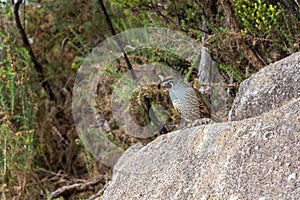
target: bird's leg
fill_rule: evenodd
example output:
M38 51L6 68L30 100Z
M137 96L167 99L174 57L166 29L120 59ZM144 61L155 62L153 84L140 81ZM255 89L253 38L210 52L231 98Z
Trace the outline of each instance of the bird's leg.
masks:
M203 118L192 121L188 121L183 118L182 117L181 122L179 128L179 129L188 128L192 127L197 126L208 124L215 123L212 119L208 118Z
M210 124L214 122L212 119L208 118L203 118L196 120L192 122L192 126L197 126L206 124Z

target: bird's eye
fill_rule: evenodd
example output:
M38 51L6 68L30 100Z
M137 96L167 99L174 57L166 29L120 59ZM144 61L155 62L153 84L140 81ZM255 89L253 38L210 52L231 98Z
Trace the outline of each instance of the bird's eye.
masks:
M168 83L164 86L169 89L173 87L174 84L173 81L171 81L167 82Z

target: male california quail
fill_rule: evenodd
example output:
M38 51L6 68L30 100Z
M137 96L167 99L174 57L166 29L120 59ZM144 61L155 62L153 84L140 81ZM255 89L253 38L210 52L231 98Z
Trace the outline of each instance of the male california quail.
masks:
M204 118L210 118L215 121L218 121L216 117L212 113L210 106L203 95L197 90L178 79L174 77L166 77L158 86L158 88L166 88L169 92L170 97L173 105L180 115L188 122L192 122L199 119Z

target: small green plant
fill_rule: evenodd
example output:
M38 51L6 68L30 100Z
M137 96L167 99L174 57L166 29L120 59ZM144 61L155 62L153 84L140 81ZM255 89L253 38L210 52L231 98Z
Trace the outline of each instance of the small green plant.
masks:
M244 28L240 31L244 34L253 34L257 35L260 33L265 33L271 32L275 24L278 23L281 13L282 15L282 10L280 9L278 5L267 4L264 0L234 0L233 5L236 16L240 19L242 23Z
M10 39L10 35L5 33L0 33L1 46L0 58L1 56L0 69L0 122L1 120L0 131L0 183L5 183L7 188L5 196L11 198L16 194L20 198L24 198L25 192L24 186L30 180L29 175L33 165L34 148L35 130L36 129L34 103L34 94L29 83L31 74L31 62L27 49L15 47L15 42ZM17 186L19 184L20 191L11 189ZM20 180L25 181L22 187Z
M257 0L253 1L247 0L234 0L233 6L236 16L240 19L242 26L241 32L245 37L248 41L248 42L254 46L256 50L264 60L266 63L272 61L280 59L286 55L290 54L299 50L299 26L293 24L297 23L297 19L279 2L272 4L272 1L266 0Z
M222 64L220 64L219 67L220 70L230 76L236 81L240 83L244 80L243 79L241 75L231 66L225 66Z

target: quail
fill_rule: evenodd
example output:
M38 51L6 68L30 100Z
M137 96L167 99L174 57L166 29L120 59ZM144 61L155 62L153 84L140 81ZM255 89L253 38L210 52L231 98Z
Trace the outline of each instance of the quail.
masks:
M188 85L182 81L174 77L165 77L162 82L158 84L158 88L164 88L168 90L172 103L174 107L185 121L190 122L204 118L209 118L215 121L218 121L216 117L212 113L211 108L206 99L199 91Z

